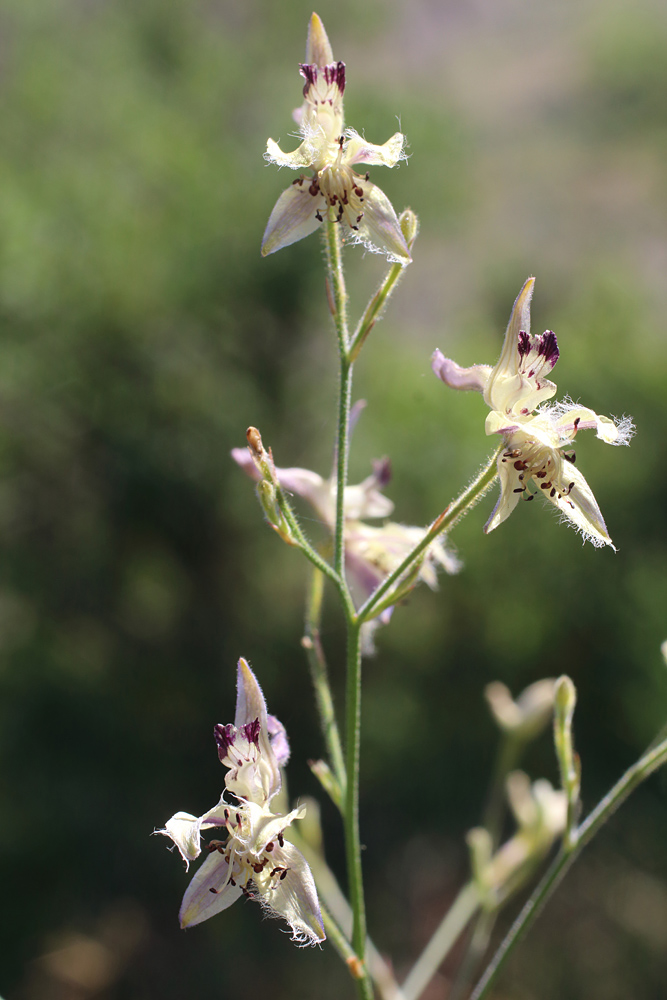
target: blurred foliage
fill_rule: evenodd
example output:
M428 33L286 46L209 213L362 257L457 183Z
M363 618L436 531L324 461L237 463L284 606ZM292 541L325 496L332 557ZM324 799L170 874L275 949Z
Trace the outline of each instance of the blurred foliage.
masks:
M267 135L289 144L309 7L299 2L192 0L6 0L0 13L3 157L0 163L0 641L1 865L10 917L3 936L0 989L7 1000L143 1000L245 995L338 998L351 988L331 951L300 953L249 904L183 935L175 919L187 875L152 832L179 808L200 813L217 799L223 778L213 747L212 725L233 718L235 659L247 655L292 739L291 792L318 794L305 762L322 751L300 646L305 567L264 528L249 484L227 457L252 422L283 464L330 469L336 374L316 236L262 261L258 247L268 213L288 178L261 164ZM480 398L449 393L430 375L429 356L436 345L464 364L495 360L513 299L528 273L538 272L533 329L554 328L560 341L559 389L601 412L633 413L639 430L631 449L613 450L582 434L577 459L594 487L619 553L593 551L537 504L523 506L488 539L480 533L493 501L489 496L455 531L465 571L434 594L418 590L377 638L378 656L366 666L363 807L370 918L378 944L406 968L467 875L463 833L478 821L495 739L481 693L485 682L502 678L515 693L539 677L569 672L580 691L576 725L587 807L597 800L664 722L667 680L658 645L665 637L665 431L667 211L666 124L667 16L662 5L497 3L326 2L318 9L348 70L347 119L373 142L384 142L400 122L410 141L410 162L376 179L399 208L409 202L423 220L414 264L360 359L355 395L369 402L354 438L353 477L363 478L374 455L391 454L398 519L426 524L468 480L489 452ZM659 776L633 798L574 871L505 975L509 996L546 999L658 998L666 978L667 878L665 781ZM360 306L383 262L352 249L348 256L353 301ZM331 601L324 636L339 691L341 630ZM526 766L533 777L556 775L546 736ZM339 827L325 804L328 854L341 871ZM427 997L446 997L447 966Z

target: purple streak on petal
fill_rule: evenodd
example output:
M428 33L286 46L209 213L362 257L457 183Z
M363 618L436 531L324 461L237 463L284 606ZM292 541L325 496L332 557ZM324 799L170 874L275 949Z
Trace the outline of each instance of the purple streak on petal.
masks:
M373 472L376 482L377 488L381 490L391 481L392 475L391 461L387 456L380 459L373 460L372 464L373 468Z
M341 95L343 94L345 87L345 64L340 61L335 64L328 65L323 68L326 82L330 86L335 83L337 86Z
M214 728L214 736L218 749L218 755L221 762L226 758L230 747L234 744L237 732L236 728L231 724L223 725L218 723Z
M254 743L257 747L259 743L259 735L261 727L259 718L256 719L242 726L241 731L249 743Z
M531 347L529 334L524 331L520 331L518 335L518 353L521 358L525 357L530 351Z
M559 353L556 336L552 331L545 331L539 340L538 354L544 356L545 362L549 364L552 369L554 367L559 357Z
M310 88L315 85L317 79L318 67L313 64L300 64L299 67L300 72L306 81L303 90L304 96L307 96Z
M290 754L290 750L285 728L275 716L267 715L268 731L271 747L275 755L278 766L281 767L285 766L289 759Z

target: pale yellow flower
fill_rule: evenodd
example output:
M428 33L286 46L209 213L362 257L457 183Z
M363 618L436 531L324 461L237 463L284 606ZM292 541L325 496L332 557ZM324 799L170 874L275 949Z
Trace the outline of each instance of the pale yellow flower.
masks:
M366 174L359 174L353 168L357 165L394 167L404 156L404 136L397 132L382 146L370 144L353 130L344 128L343 97L345 86L345 63L334 61L330 44L320 18L313 13L309 27L305 64L299 68L305 80L303 105L295 113L302 141L295 151L286 154L273 139L268 139L265 157L269 162L310 173L300 175L279 198L269 218L262 244L262 255L268 255L309 235L326 219L340 223L349 241L386 254L390 260L406 263L410 260L410 253L391 202Z
M542 405L556 393L556 386L548 377L560 356L555 335L551 330L535 337L530 335L530 308L534 279L529 277L516 300L507 329L500 358L495 367L480 364L463 369L436 349L432 361L433 372L451 388L480 391L490 409L485 426L487 435L500 434L506 444L497 462L501 488L500 498L485 528L486 533L493 530L507 518L521 499L531 499L540 492L595 546L612 545L605 523L593 493L584 477L575 466L574 440L579 430L595 429L598 438L612 445L628 444L634 431L631 421L625 418L617 422L568 400L547 406Z

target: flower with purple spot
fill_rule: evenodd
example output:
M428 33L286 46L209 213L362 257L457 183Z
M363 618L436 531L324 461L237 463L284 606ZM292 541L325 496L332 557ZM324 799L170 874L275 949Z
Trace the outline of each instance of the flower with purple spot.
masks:
M392 167L405 157L403 134L396 132L382 147L369 143L353 130L344 128L343 97L345 86L345 63L335 60L323 25L317 14L312 14L309 26L306 51L306 63L299 67L305 81L303 105L294 113L302 141L295 151L286 154L274 140L268 139L265 159L279 166L304 171L280 196L270 216L262 242L262 254L266 256L307 236L318 228L325 219L340 224L350 242L363 244L367 249L386 254L389 259L405 264L412 259L393 206L387 197L369 178L368 174L358 174L353 167L380 165Z
M315 885L308 865L300 852L284 839L284 831L292 821L305 815L305 807L298 807L286 815L271 812L271 800L280 792L282 781L280 769L289 759L289 749L284 728L277 719L268 715L261 688L246 661L240 658L238 665L236 717L234 724L216 725L214 731L220 761L229 769L225 779L226 790L217 805L200 817L184 812L177 812L159 832L172 839L187 865L205 850L209 854L187 887L180 912L181 927L193 926L227 908L241 895L258 900L268 914L284 918L292 929L292 939L303 944L322 942L325 937ZM224 836L202 845L201 831L216 828Z
M536 492L544 496L595 546L612 545L604 520L590 487L575 465L576 456L571 447L579 430L594 429L601 440L614 445L628 444L635 429L628 417L617 422L568 400L547 406L543 405L556 394L557 386L548 378L560 355L555 335L551 330L535 337L530 334L530 306L535 278L528 278L513 307L499 360L495 366L479 365L463 368L436 349L432 361L433 372L446 384L455 389L480 391L490 410L486 422L486 433L502 435L505 446L497 459L501 490L500 497L484 530L490 532L507 518L521 499L532 499Z

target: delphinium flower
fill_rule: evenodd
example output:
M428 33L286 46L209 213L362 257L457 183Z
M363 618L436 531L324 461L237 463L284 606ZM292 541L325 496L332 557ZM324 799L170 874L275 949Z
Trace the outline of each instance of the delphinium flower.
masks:
M320 18L313 13L309 25L305 63L299 67L305 81L303 105L294 113L302 140L298 149L286 154L274 140L268 139L265 159L275 164L310 173L301 173L279 198L269 218L262 244L262 255L268 255L309 235L327 218L341 225L350 241L387 255L390 259L406 263L412 259L391 201L369 178L368 173L361 174L352 169L357 165L394 167L404 156L404 136L397 132L382 146L370 144L353 130L344 128L343 97L345 86L345 63L334 60L332 49Z
M286 814L276 814L271 809L271 802L280 791L282 782L280 769L288 760L289 748L284 728L278 720L268 714L261 688L246 661L240 658L238 665L236 716L234 724L216 725L214 731L220 761L229 769L225 779L225 789L217 805L200 817L184 812L177 812L159 832L171 838L188 866L204 849L208 855L187 888L180 911L181 927L193 926L227 908L242 895L258 900L268 914L285 918L292 931L292 939L304 944L321 942L325 937L315 885L308 865L300 852L284 838L283 833L292 821L305 815L305 807L301 806ZM202 845L201 831L216 828L224 837Z
M521 499L532 499L536 492L545 496L594 546L612 545L603 517L590 487L575 465L576 456L572 446L579 430L595 429L598 438L612 445L628 444L635 430L627 417L617 422L570 401L544 405L556 392L556 385L548 378L560 355L555 334L550 330L537 337L530 334L530 308L534 279L529 277L516 300L507 329L500 358L494 368L482 364L463 369L436 349L431 363L435 374L451 388L480 391L491 411L486 418L486 433L502 435L505 446L498 460L501 494L484 531L490 532L507 518Z
M344 501L344 529L347 578L356 602L359 606L367 599L391 572L398 568L408 554L423 538L427 529L388 521L379 526L366 524L365 519L387 518L394 509L394 503L381 492L391 477L390 463L386 458L373 462L373 473L359 484L346 487ZM302 497L310 503L322 524L333 534L335 523L336 480L324 478L314 471L300 468L274 468L273 473L283 490ZM441 567L451 575L460 569L460 561L441 539L436 539L427 547L410 580L410 587L420 580L433 589L437 588L437 568ZM261 480L261 474L250 449L234 448L231 456L254 480ZM383 604L383 622L390 617L391 609ZM402 595L405 588L399 584L398 591Z

